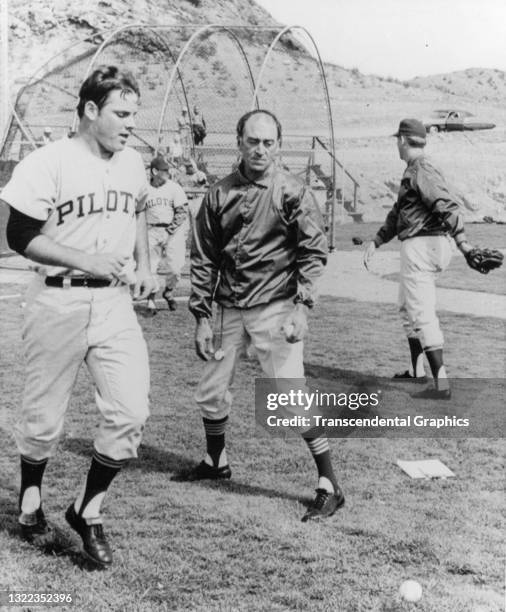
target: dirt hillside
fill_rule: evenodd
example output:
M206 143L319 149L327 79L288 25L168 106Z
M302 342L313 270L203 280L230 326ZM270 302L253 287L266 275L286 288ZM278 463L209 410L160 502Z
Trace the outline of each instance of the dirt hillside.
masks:
M358 70L327 64L326 69L339 159L360 184L359 193L360 210L365 219L381 219L395 199L398 181L403 168L390 135L402 117L411 116L424 118L437 108L462 108L495 123L498 127L488 131L430 135L427 152L441 165L456 188L469 218L480 220L487 214L495 219L506 219L506 111L503 106L506 95L506 72L480 68L404 81L361 74ZM22 0L10 0L10 19L11 79L15 91L46 61L77 40L87 38L97 43L104 39L102 33L128 23L188 24L221 23L268 26L276 25L275 19L251 0L90 0L84 5L76 0L37 0L27 3ZM294 46L283 49L271 63L265 89L266 100L280 115L287 130L320 133L324 129L322 105L321 80L312 62ZM206 87L214 90L218 87L224 104L236 96L235 108L216 104L205 112L216 126L227 113L234 119L239 105L236 92L240 77L234 73L236 64L225 49L219 62L215 57L197 57L192 67L194 83L205 103ZM258 37L246 42L254 73L258 71L265 48ZM151 76L147 65L146 78Z

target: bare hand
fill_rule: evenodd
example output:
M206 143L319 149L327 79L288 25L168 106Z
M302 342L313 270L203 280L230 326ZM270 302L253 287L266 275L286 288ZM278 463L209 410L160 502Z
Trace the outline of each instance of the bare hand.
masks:
M305 335L308 329L306 311L306 307L302 305L297 305L286 319L282 326L282 330L285 335L287 342L294 343L301 341Z
M364 265L367 270L369 270L369 266L377 248L374 242L375 241L371 241L367 246L364 252L363 261Z
M136 270L136 281L133 286L133 299L138 300L146 299L150 295L157 292L160 287L156 278L149 270L146 271Z
M104 253L88 254L86 255L85 264L81 269L92 277L95 278L101 278L111 280L118 277L124 266L129 259L127 255L111 252L113 253Z
M195 334L195 346L197 355L202 359L207 361L213 357L213 333L208 319L202 318L197 321L197 324Z

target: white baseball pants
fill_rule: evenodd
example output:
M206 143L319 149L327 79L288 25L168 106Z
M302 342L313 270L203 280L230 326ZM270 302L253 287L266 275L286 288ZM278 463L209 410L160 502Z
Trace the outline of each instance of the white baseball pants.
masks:
M95 448L100 453L118 461L136 456L144 424L148 416L149 368L147 347L133 309L128 286L94 289L77 287L66 289L45 287L43 277L38 277L28 290L23 335L26 370L25 388L22 406L15 424L14 433L20 453L35 459L43 459L53 454L64 424L64 418L79 369L84 360L94 382L96 402L102 417L95 439Z
M250 340L266 378L304 379L303 354L303 341L291 344L286 341L285 335L281 328L287 317L294 307L293 299L277 301L248 309L219 308L214 327L214 349L222 348L225 357L219 361L212 358L205 364L203 374L196 391L195 399L200 408L202 416L209 419L221 419L229 414L233 398L229 388L233 381L237 362ZM221 319L221 311L223 315L223 325Z
M148 231L148 237L150 253L151 270L153 274L163 274L165 277L165 286L170 289L175 287L179 281L181 276L181 272L185 262L186 252L186 242L189 229L189 224L186 220L176 231L173 235L169 236L164 228L151 227ZM165 264L166 269L163 268Z
M451 239L447 236L418 236L402 241L400 255L399 309L404 329L408 337L415 337L419 338L424 349L435 349L443 347L444 340L436 312L436 277L448 267L453 253Z

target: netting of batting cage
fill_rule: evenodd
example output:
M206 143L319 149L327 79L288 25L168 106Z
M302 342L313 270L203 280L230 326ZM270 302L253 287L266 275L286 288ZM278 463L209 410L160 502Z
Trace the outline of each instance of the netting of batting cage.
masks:
M154 155L161 153L170 160L191 157L210 183L228 174L238 161L235 127L240 116L253 108L265 108L277 114L283 128L283 141L280 163L312 186L326 216L332 247L335 205L352 210L356 187L340 169L335 151L333 123L324 69L315 44L308 32L299 26L281 29L212 24L205 26L129 26L79 42L43 66L19 93L9 128L0 153L0 163L11 165L21 159L31 150L50 140L66 137L77 128L78 122L75 112L79 87L84 78L100 65L118 65L129 69L140 83L141 104L129 144L140 151L147 165Z

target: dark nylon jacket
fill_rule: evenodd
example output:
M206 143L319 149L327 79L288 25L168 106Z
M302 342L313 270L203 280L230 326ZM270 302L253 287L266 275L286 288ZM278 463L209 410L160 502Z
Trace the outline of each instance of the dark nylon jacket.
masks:
M397 236L401 241L416 236L450 234L455 240L458 245L465 240L463 217L459 205L454 196L450 193L445 180L442 175L430 162L426 157L422 156L408 163L402 178L397 201L388 214L384 224L377 233L374 241L377 247Z
M314 304L316 291L315 283L322 273L327 259L327 245L321 212L312 193L301 181L282 170L272 168L266 176L256 182L250 181L238 170L217 183L207 193L195 218L191 254L191 293L189 307L196 318L210 317L213 300L225 307L248 308L281 299L294 298L294 302L302 302L310 307Z

